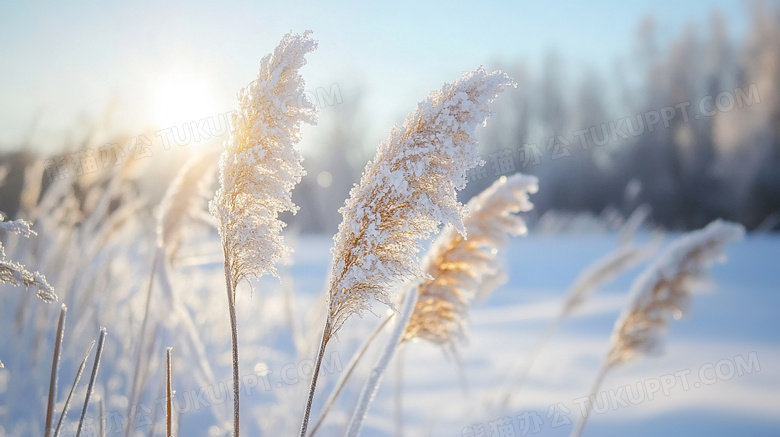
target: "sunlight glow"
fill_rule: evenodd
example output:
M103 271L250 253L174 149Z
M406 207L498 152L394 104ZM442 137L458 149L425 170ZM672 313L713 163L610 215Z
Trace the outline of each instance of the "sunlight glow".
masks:
M172 78L161 82L161 86L156 91L152 108L153 119L159 128L167 128L198 120L213 115L214 106L210 97L208 88L204 82L187 76Z

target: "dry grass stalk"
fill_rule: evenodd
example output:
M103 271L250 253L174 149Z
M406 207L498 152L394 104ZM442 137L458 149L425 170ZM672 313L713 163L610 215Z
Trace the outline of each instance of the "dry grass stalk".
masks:
M79 382L91 351L95 344L94 339L90 345L78 369L70 390L64 404L63 409L54 432L53 437L58 437L70 406L70 404Z
M45 436L48 437L51 435L51 428L53 415L54 405L57 393L58 373L61 355L61 346L64 336L65 319L67 308L65 304L62 304L59 316L53 356L48 399L45 423Z
M317 108L304 94L304 82L298 71L306 62L304 56L316 48L317 44L308 31L301 35L286 34L275 51L262 59L258 77L239 92L239 107L232 117L232 131L220 159L220 187L210 205L210 212L216 217L223 248L226 287L233 345L234 435L239 436L239 404L240 382L238 370L238 342L235 309L235 289L240 282L267 274L276 275L275 264L290 252L280 234L284 224L277 216L284 211L296 212L297 208L292 202L291 191L305 173L301 165L302 157L293 147L301 139L300 128L302 123L316 123Z
M172 348L168 347L166 353L166 437L172 437L172 400L173 394L171 381L172 379Z
M138 340L135 352L135 360L133 368L133 375L131 380L129 398L127 408L127 417L131 417L132 409L136 404L140 389L141 363L144 355L143 350L144 343L146 339L146 334L151 306L154 280L155 275L158 264L158 259L161 255L161 250L156 250L153 259L150 273L147 282L144 311L140 330L138 336ZM129 426L125 428L125 436L129 436L132 428Z
M706 269L716 261L725 261L724 248L728 242L742 238L745 232L743 227L737 224L716 220L700 230L691 232L674 241L632 284L630 303L616 322L611 338L609 351L590 393L594 396L608 372L613 368L641 355L658 353L668 325L668 318L679 319L688 308L695 284L706 277ZM570 436L574 437L580 435L587 419L591 404L588 400L585 413L578 422Z
M359 397L354 411L346 432L347 437L357 437L359 434L371 403L376 396L385 372L391 361L401 345L402 341L403 335L408 325L410 317L413 313L418 294L418 287L413 287L406 295L404 305L401 311L401 315L396 318L396 325L391 332L386 346L369 374Z
M502 72L487 73L483 67L463 75L460 79L433 92L406 119L403 125L392 130L388 139L379 146L374 160L366 165L359 184L352 189L344 207L340 209L343 219L334 238L333 258L328 286L328 317L323 331L301 429L301 437L305 437L322 357L328 342L351 316L360 315L369 310L373 299L392 307L390 291L405 280L417 280L428 277L418 263L419 241L429 239L442 223L451 223L460 233L465 233L463 219L464 207L457 201L456 190L465 187L467 171L481 163L474 134L477 125L484 123L489 114L489 104L507 87L515 84Z
M395 312L382 321L362 345L360 349L354 354L347 365L341 373L339 379L336 383L334 388L328 397L317 420L309 433L309 437L312 437L324 422L324 420L345 386L346 383L353 373L357 365L367 351L369 347L381 332L384 327L394 318Z
M76 433L76 437L79 437L81 433L92 393L93 393L102 354L106 335L106 329L101 327L96 353L90 378L85 397L85 399Z
M528 199L528 193L535 193L538 189L536 177L519 174L507 178L502 177L468 203L469 216L463 220L468 238L457 232L454 227L448 226L434 243L422 262L423 269L431 278L420 284L418 300L402 341L420 338L441 346L453 345L465 336L465 325L469 304L478 296L484 296L501 283L504 276L502 264L498 254L506 245L510 236L524 235L527 231L525 221L514 213L530 211L534 206Z
M105 410L105 401L104 396L101 396L99 402L99 418L100 416L98 431L98 437L106 437L106 422L107 420Z

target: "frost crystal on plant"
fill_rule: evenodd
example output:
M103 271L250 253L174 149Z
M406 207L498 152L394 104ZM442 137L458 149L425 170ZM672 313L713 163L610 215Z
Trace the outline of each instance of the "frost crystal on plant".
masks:
M329 328L334 333L353 314L360 314L369 309L372 298L391 306L389 290L403 280L427 277L418 264L419 241L430 238L441 223L450 223L461 233L465 232L462 220L463 206L456 200L456 190L465 187L467 170L482 164L477 151L477 142L474 134L476 126L484 123L489 114L489 104L508 86L514 85L513 81L502 72L487 73L483 67L463 75L460 79L433 92L406 119L403 125L392 130L388 139L379 146L374 160L367 164L359 184L352 189L344 207L340 209L343 220L334 239L332 272L329 281Z
M45 302L50 303L58 299L53 287L48 283L44 275L36 271L30 272L22 265L16 262L6 259L6 255L2 244L0 242L0 283L8 283L15 286L33 287L37 289L37 296ZM31 228L31 224L24 220L6 221L2 221L3 216L0 212L0 229L7 232L21 235L27 238L37 235Z
M317 109L304 92L304 80L297 71L307 63L303 56L317 48L317 42L310 38L311 31L302 34L286 34L273 53L262 58L257 78L238 93L238 110L232 114L232 130L220 159L220 187L210 205L210 212L219 220L219 230L233 285L251 276L276 274L274 264L290 250L284 243L280 234L284 224L277 216L284 211L296 212L297 208L291 200L291 191L305 173L301 163L302 157L293 147L301 138L300 129L301 123L316 124Z

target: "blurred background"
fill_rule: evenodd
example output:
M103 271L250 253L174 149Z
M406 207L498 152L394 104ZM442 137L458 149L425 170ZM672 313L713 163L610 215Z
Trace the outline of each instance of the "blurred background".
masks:
M10 0L0 6L0 153L6 180L0 192L0 210L13 217L19 206L25 170L40 158L48 159L40 172L44 187L52 180L101 170L125 160L139 160L138 187L156 200L187 155L218 149L226 138L237 91L254 78L259 61L286 32L312 29L321 46L303 70L309 97L321 107L320 125L305 129L302 146L308 175L294 193L302 211L288 220L294 230L333 234L341 218L337 211L379 142L432 90L483 64L489 69L503 69L517 80L518 87L501 95L487 127L479 132L485 166L471 174L464 201L498 177L520 171L541 178L531 223L555 227L561 215L626 216L642 204L651 206L650 222L674 230L698 228L717 217L738 221L753 230L779 230L780 222L780 6L771 1L598 1L574 6L565 1L484 3L332 2L323 7L311 2L137 2L129 3L86 1L52 5Z
M242 399L242 427L248 435L289 435L298 428L310 376L301 371L319 344L332 239L342 218L338 211L376 148L428 93L482 65L506 71L518 84L498 97L486 127L477 129L484 166L473 170L461 195L464 202L502 176L522 172L539 177L539 191L529 197L536 208L522 215L531 231L500 250L506 262L506 283L469 315L471 340L455 358L424 342L411 345L378 395L363 435L399 435L404 422L409 435L478 435L477 426L492 430L504 414L484 401L505 385L507 372L528 356L560 309L563 295L615 256L647 249L646 260L620 266L587 286L599 290L573 319L562 324L510 408L514 417L533 411L545 420L543 435L566 436L571 429L551 420L563 401L576 416L575 400L586 395L606 350L615 319L627 302L626 294L658 245L719 218L743 223L752 233L728 251L729 263L712 268L713 294L695 297L694 310L671 329L667 353L615 373L603 386L607 391L688 369L694 371L751 358L751 372L691 390L685 389L592 419L587 435L635 435L777 436L780 425L779 235L780 225L780 1L709 1L473 2L332 2L79 1L52 3L3 0L0 4L0 212L30 221L38 235L0 232L0 261L43 273L69 311L55 412L63 411L64 394L91 339L105 326L109 332L89 414L92 436L104 424L108 435L164 435L161 404L166 347L174 346L179 435L228 436L232 428L228 384L232 362L220 239L205 206L216 190L217 162L240 88L255 79L261 58L287 33L311 29L321 45L302 70L308 96L321 110L318 126L304 126L301 149L307 174L293 193L298 215L287 215L285 238L296 254L278 266L280 278L255 279L237 292L243 372L266 385ZM42 303L32 291L0 283L0 432L0 437L42 435L59 305ZM351 320L327 354L336 371L323 375L314 404L317 412L341 371L379 321L369 315ZM378 349L373 348L324 427L332 436L344 426ZM176 196L166 220L158 207L166 190ZM291 363L300 370L294 382L282 378ZM75 405L64 424L70 430L78 424ZM83 381L73 399L85 399ZM406 390L406 409L397 401Z

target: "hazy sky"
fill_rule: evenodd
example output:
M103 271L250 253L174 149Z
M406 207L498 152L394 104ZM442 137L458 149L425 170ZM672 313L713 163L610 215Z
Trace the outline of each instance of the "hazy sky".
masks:
M743 30L749 10L739 1L675 1L667 0L566 2L562 1L450 2L401 1L397 2L339 1L321 2L245 1L225 2L81 1L44 3L4 0L0 5L0 148L16 147L32 131L31 142L57 148L112 107L111 127L130 134L233 110L236 91L254 77L260 58L275 47L284 32L311 29L321 44L303 71L308 90L337 84L345 103L361 89L367 91L365 108L373 130L385 132L431 90L478 66L523 62L534 68L550 49L555 49L569 70L565 75L575 77L583 65L609 72L616 57L627 54L635 44L636 29L643 18L652 13L661 35L678 33L690 20L705 28L711 11L717 8L727 19L732 36Z

